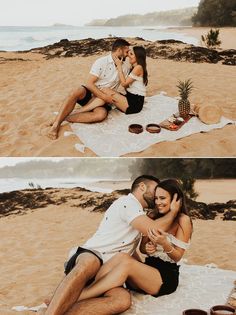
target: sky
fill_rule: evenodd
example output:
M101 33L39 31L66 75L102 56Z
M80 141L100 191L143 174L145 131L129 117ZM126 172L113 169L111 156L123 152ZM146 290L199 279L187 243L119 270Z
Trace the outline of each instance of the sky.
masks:
M87 23L94 19L106 19L127 14L144 14L150 12L170 10L194 6L198 6L200 0L122 0L118 1L112 0L0 0L0 26L8 26L12 25L19 26L29 26L52 25L55 23L60 23L79 26Z
M47 157L39 157L35 158L29 157L0 157L0 168L6 166L13 166L17 164L17 163L26 162L34 160L49 160L58 161L62 160L67 158L61 157L55 157L51 158Z

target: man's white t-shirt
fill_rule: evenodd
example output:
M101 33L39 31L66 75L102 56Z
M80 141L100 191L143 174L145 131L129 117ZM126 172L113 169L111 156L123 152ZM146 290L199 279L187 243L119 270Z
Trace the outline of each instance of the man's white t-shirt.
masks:
M111 53L103 57L97 59L92 66L90 71L90 75L91 74L95 76L99 78L98 79L95 83L95 84L99 89L104 88L106 88L117 89L120 83L118 71L116 66L112 57ZM126 60L125 60L122 65L123 72L126 78L130 70L130 63Z
M123 196L116 200L108 209L105 213L103 220L102 220L98 229L94 235L84 244L81 247L88 249L94 250L99 253L104 262L105 262L117 253L124 252L132 255L136 248L139 242L141 237L141 233L133 228L130 224L135 218L141 215L145 214L142 206L132 193L131 193L126 196Z

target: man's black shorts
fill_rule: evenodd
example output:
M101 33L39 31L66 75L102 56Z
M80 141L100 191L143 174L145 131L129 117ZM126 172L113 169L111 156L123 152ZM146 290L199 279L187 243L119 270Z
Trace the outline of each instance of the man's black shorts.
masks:
M67 275L74 267L75 266L77 257L81 254L87 252L92 254L98 258L102 266L103 262L103 260L97 254L91 250L80 247L78 247L76 253L70 257L70 258L65 264L65 268L64 273Z
M85 89L86 90L86 94L84 98L81 100L78 99L77 102L79 104L82 106L86 105L91 99L93 97L92 93L86 86L82 85ZM110 105L106 104L102 106L104 108L108 111L112 110L111 109Z

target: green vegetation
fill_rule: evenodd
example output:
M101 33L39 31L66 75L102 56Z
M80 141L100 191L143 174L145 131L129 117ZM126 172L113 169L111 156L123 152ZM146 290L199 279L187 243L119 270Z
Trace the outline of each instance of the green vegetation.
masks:
M42 189L42 187L38 184L34 184L33 182L29 182L28 184L31 189Z
M232 26L236 26L236 1L234 0L201 0L198 9L197 13L194 15L192 19L194 26L213 26L217 27Z
M202 34L201 38L202 40L208 49L209 48L215 48L219 46L220 46L221 42L219 39L219 29L214 29L216 30L211 29L210 30L207 34L208 35L203 36Z
M187 197L193 198L193 199L197 197L197 193L194 189L194 184L196 179L231 178L235 178L236 172L236 160L232 158L223 158L219 159L215 158L205 158L199 159L181 158L175 159L177 158L153 159L148 158L146 159L137 159L136 163L131 166L130 171L133 175L133 179L139 174L147 174L151 175L156 176L161 179L168 178L177 178L181 180L183 189Z

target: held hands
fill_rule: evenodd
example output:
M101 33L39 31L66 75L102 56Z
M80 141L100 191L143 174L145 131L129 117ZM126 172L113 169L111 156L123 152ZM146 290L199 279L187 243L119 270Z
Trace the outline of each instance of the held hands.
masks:
M156 247L158 245L164 246L168 241L167 238L168 233L167 233L160 229L157 230L153 229L149 229L148 232L148 236L150 240L154 245Z
M182 199L180 197L179 200L177 200L178 196L177 194L174 194L173 198L170 205L170 209L173 213L177 214L179 211L182 203Z

